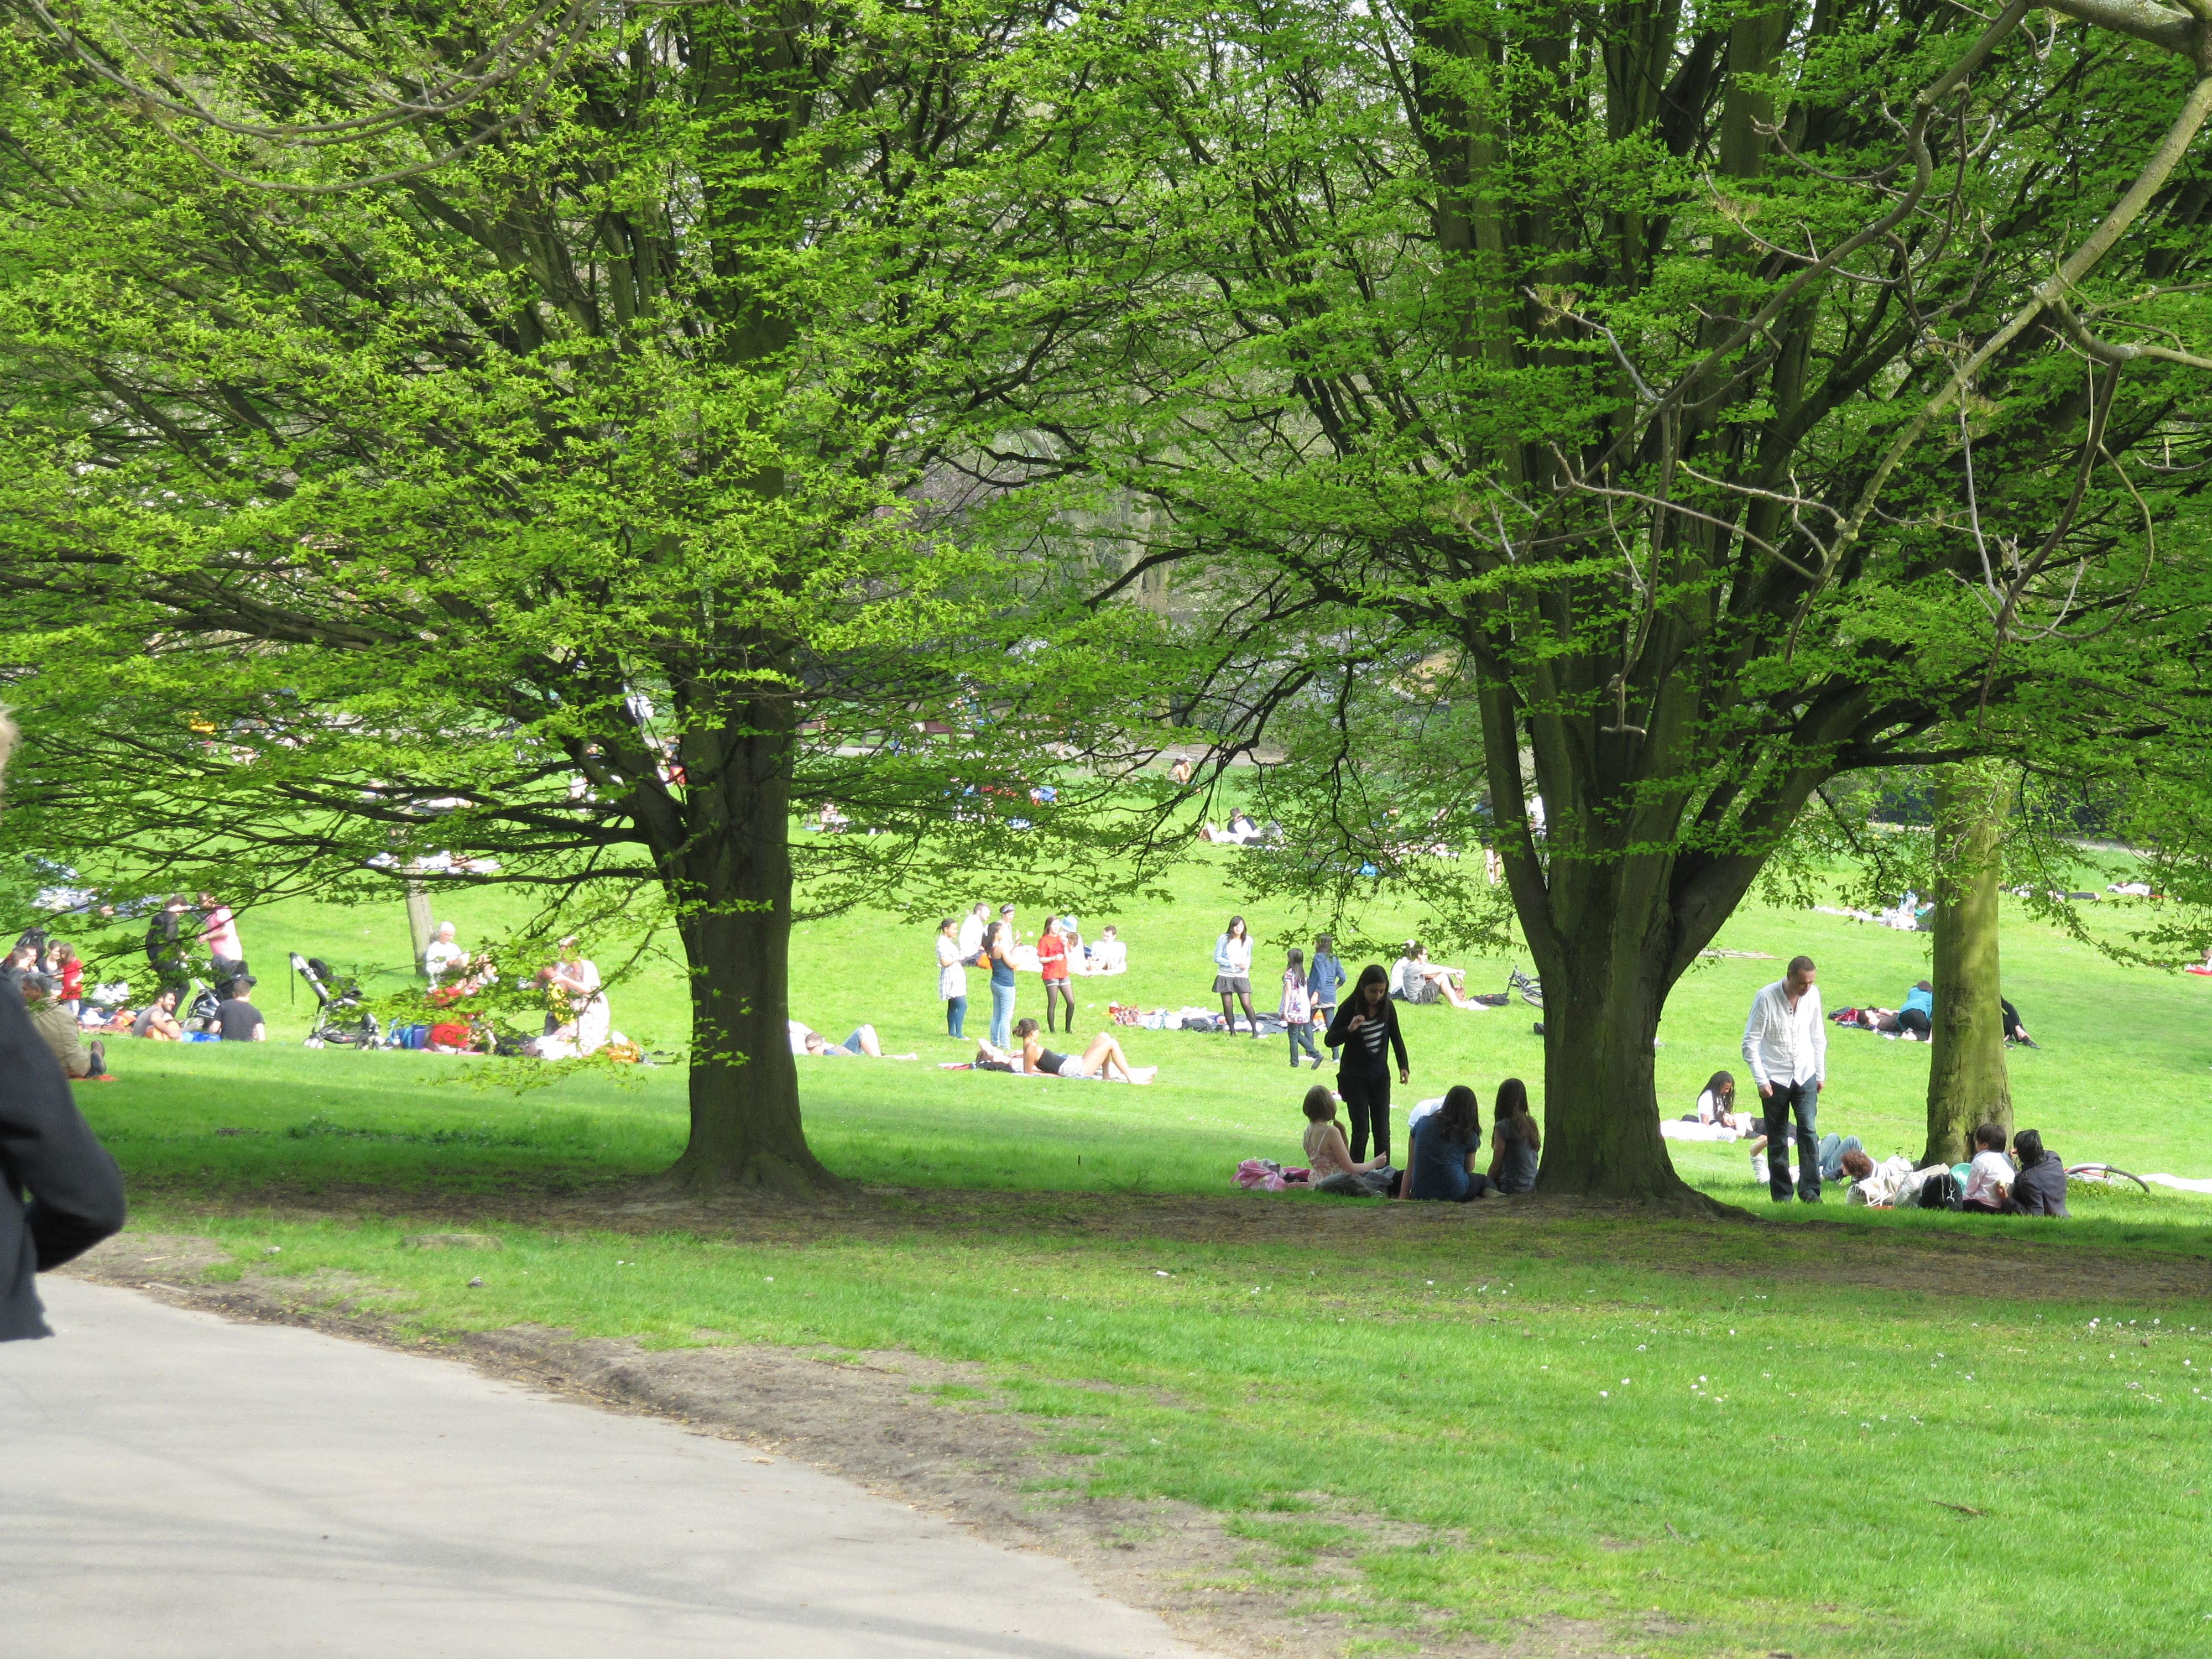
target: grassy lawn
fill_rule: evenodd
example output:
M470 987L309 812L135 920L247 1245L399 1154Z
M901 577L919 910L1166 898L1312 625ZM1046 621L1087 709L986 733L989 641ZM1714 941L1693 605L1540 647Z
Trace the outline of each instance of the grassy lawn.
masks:
M118 1083L79 1092L134 1182L142 1225L216 1237L240 1271L354 1275L377 1307L428 1334L531 1322L665 1346L753 1341L909 1350L982 1364L1088 1463L1091 1492L1182 1498L1225 1513L1254 1545L1253 1578L1291 1583L1371 1625L1377 1653L1492 1633L1518 1616L1566 1615L1615 1627L1622 1651L1658 1655L2182 1655L2211 1651L2212 1199L2085 1194L2067 1225L1787 1206L1773 1225L1666 1222L1502 1207L1389 1206L1229 1192L1238 1158L1294 1154L1299 1092L1281 1044L1183 1033L1123 1033L1135 1060L1164 1067L1153 1089L937 1071L958 1053L939 1024L927 929L856 917L811 928L798 941L794 1012L836 1036L863 1018L921 1062L802 1061L810 1134L830 1165L881 1191L845 1212L783 1222L593 1216L594 1188L656 1171L682 1144L681 1069L577 1077L517 1095L514 1064L420 1054L117 1044ZM2014 1056L2019 1113L2067 1158L2206 1175L2207 982L2122 969L2023 922L2006 939L2007 988L2045 1047ZM1225 903L1216 864L1121 924L1136 965L1124 979L1077 983L1081 1002L1203 1003ZM1894 1001L1925 969L1925 941L1822 916L1749 910L1722 945L1819 958L1829 1002ZM1838 1033L1824 1117L1881 1151L1917 1148L1926 1048ZM1540 1092L1541 1046L1521 1006L1485 1013L1406 1009L1418 1097L1517 1073ZM1733 1063L1746 1001L1779 963L1723 959L1692 975L1671 1005L1659 1062L1668 1109L1684 1111L1708 1072ZM289 947L362 963L404 958L403 918L303 908L246 920L267 1009L293 1036L271 967ZM615 1023L663 1046L681 1039L680 984L664 970L621 991ZM1678 1164L1708 1191L1771 1213L1734 1150L1678 1145ZM398 1247L434 1212L496 1231L503 1251L420 1252ZM1348 1543L1357 1574L1322 1585L1314 1552ZM1504 983L1499 962L1470 964L1479 989Z

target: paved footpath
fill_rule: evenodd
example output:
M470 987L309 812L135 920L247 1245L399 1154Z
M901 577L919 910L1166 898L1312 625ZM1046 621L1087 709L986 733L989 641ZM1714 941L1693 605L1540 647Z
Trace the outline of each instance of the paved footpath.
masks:
M0 1619L8 1651L52 1659L300 1659L328 1655L379 1659L693 1659L708 1655L838 1659L1197 1659L1156 1617L1099 1597L1058 1559L1001 1549L826 1474L657 1420L606 1413L483 1377L466 1367L289 1328L234 1323L118 1290L48 1276L40 1280L58 1340L0 1345Z

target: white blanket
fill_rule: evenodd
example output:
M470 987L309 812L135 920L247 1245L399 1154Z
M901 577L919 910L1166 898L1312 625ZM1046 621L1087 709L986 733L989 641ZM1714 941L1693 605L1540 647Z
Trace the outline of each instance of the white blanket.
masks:
M2142 1177L2146 1182L2191 1192L2212 1194L2212 1179L2196 1179L2181 1177L2168 1174L2149 1174Z

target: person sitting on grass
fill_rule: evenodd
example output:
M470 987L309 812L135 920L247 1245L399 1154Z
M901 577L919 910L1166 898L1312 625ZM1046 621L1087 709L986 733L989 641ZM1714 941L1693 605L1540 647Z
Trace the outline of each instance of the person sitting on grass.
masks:
M1967 1212L2001 1215L2008 1211L2014 1169L2003 1151L2007 1140L2001 1127L1990 1121L1977 1127L1973 1137L1976 1151L1969 1169L1960 1208Z
M1094 975L1118 975L1127 971L1127 946L1119 939L1117 928L1111 924L1103 929L1100 939L1087 947L1085 953L1086 972Z
M2040 1047L2032 1038L2022 1024L2017 1010L2010 1001L2000 997L2000 1006L2002 1034L2006 1042L2033 1049Z
M2066 1200L2067 1170L2057 1154L2046 1149L2039 1131L2024 1128L2014 1134L2014 1147L2018 1172L2009 1188L2012 1213L2069 1218Z
M1533 1192L1536 1182L1540 1152L1540 1129L1530 1109L1525 1082L1516 1077L1502 1079L1494 1098L1492 1131L1493 1154L1488 1174L1498 1192L1520 1195Z
M138 1014L131 1028L133 1036L178 1042L185 1038L182 1026L175 1017L179 993L173 988L163 988L149 1005Z
M1336 1100L1327 1085L1315 1085L1304 1095L1302 1109L1308 1121L1303 1138L1304 1152L1310 1168L1310 1182L1314 1190L1377 1196L1388 1189L1385 1155L1363 1161L1352 1160L1341 1128L1335 1121Z
M1062 1055L1043 1048L1038 1039L1038 1024L1033 1018L1024 1018L1014 1028L1024 1064L1030 1073L1070 1078L1099 1076L1112 1081L1118 1072L1121 1081L1148 1085L1157 1075L1158 1066L1132 1068L1117 1038L1104 1030L1094 1036L1080 1057Z
M83 1042L81 1025L58 996L59 980L42 975L27 975L21 988L23 999L36 1032L72 1080L112 1080L106 1070L104 1045L96 1041L88 1045Z
M266 1024L262 1012L246 999L254 981L251 976L240 976L231 981L229 996L219 1004L216 1014L217 1030L223 1042L266 1041Z
M1464 970L1431 963L1425 945L1416 940L1407 942L1399 964L1400 981L1405 1000L1420 1005L1443 1000L1462 1009L1473 1006L1463 989Z
M1495 1189L1488 1176L1474 1170L1481 1139L1477 1096L1472 1088L1461 1084L1448 1090L1438 1109L1421 1115L1409 1126L1410 1146L1404 1196L1413 1200L1470 1202Z
M1932 1041L1932 985L1924 979L1915 984L1895 1014L1893 1028L1879 1026L1874 1029L1894 1029L1903 1041Z

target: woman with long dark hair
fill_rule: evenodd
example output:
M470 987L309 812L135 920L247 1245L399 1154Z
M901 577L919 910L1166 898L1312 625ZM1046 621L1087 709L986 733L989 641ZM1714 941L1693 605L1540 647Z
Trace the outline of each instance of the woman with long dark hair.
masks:
M1525 1084L1516 1077L1502 1080L1495 1097L1492 1127L1493 1156L1488 1175L1501 1193L1524 1194L1533 1191L1538 1171L1540 1141L1540 1128L1530 1111Z
M1410 1132L1406 1197L1417 1200L1468 1202L1496 1189L1488 1176L1475 1171L1474 1166L1481 1140L1477 1096L1472 1088L1462 1084L1448 1090L1439 1108L1416 1121Z
M1352 1155L1355 1160L1364 1158L1371 1129L1376 1154L1388 1158L1390 1082L1386 1047L1395 1054L1399 1083L1410 1083L1410 1066L1394 1002L1390 1001L1388 969L1377 963L1363 969L1353 993L1340 1005L1326 1034L1328 1046L1343 1049L1337 1085L1352 1126Z
M1253 1006L1250 972L1254 945L1243 916L1231 916L1224 933L1218 939L1213 957L1217 971L1212 989L1221 998L1224 1028L1233 1034L1236 1024L1231 1000L1240 1004L1251 1035L1255 1041L1261 1036Z

